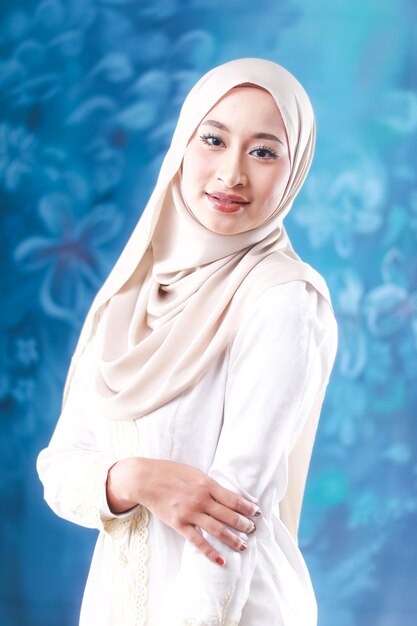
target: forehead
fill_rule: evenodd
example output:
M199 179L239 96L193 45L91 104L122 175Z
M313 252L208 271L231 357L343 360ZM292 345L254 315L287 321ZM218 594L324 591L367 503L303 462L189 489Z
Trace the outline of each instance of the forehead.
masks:
M238 124L240 120L251 124L267 123L282 126L282 118L278 106L273 96L267 90L262 87L251 84L245 84L234 87L225 93L211 108L201 120L210 119L215 117L215 115L224 116Z
M252 109L253 114L257 111L259 107L266 112L278 112L278 107L273 96L264 88L251 85L239 85L230 89L215 103L207 113L208 114L213 111L222 111L232 107L238 107L238 110L247 109Z

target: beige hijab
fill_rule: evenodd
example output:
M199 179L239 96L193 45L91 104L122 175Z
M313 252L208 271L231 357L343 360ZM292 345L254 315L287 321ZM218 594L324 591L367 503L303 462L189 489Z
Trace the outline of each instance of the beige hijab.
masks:
M322 276L296 254L288 238L283 222L310 168L315 142L315 119L309 99L303 88L289 72L272 61L256 58L244 58L231 61L210 70L195 84L184 101L170 147L164 159L155 188L130 238L111 272L96 296L86 317L66 380L63 399L64 406L77 361L90 337L97 331L98 359L95 383L101 415L111 420L133 420L149 414L197 382L233 337L249 307L268 287L298 279L309 281L331 303L329 292ZM204 116L228 90L246 82L266 88L273 96L281 113L286 130L290 157L291 173L283 198L270 218L258 227L239 234L225 235L214 233L200 223L185 203L181 191L181 162L189 139ZM315 427L303 444L302 456L297 461L297 468L304 468L296 479L303 489L315 432ZM301 506L300 485L295 488L287 515L288 524L296 531ZM317 399L305 434L317 420L323 397Z

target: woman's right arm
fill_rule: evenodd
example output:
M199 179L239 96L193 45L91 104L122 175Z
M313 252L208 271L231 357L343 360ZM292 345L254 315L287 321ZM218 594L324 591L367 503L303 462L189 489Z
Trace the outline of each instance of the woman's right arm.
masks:
M131 457L118 462L109 470L107 482L107 499L111 510L116 513L128 510L139 502L148 508L153 514L180 534L210 560L222 565L218 560L221 556L196 528L197 526L214 535L221 541L236 551L242 551L242 540L237 534L226 528L225 524L238 531L248 533L254 532L254 525L250 517L254 517L258 506L253 502L221 485L207 474L194 466L168 460L139 457Z
M119 460L110 450L98 442L105 439L105 427L103 423L103 433L98 433L100 426L91 409L91 390L88 385L89 371L91 372L91 344L88 344L76 367L66 403L60 415L49 443L38 455L36 467L40 479L44 487L44 499L55 513L62 518L82 526L106 531L106 522L118 518L123 519L130 516L133 510L118 514L111 511L107 500L106 487L109 469Z
M37 470L44 487L44 497L51 509L60 517L83 526L97 529L112 534L115 528L114 520L128 518L142 505L184 537L214 562L220 555L196 528L197 525L208 532L213 532L223 542L237 551L241 544L240 537L222 524L242 532L248 532L253 525L249 517L253 516L256 508L255 504L222 486L196 467L167 460L138 457L131 457L119 460L110 451L104 450L99 441L105 440L105 434L98 432L101 427L94 413L94 402L89 403L90 388L88 382L91 371L92 347L88 344L77 365L65 406L59 418L48 446L39 453L37 461ZM205 524L200 523L203 514L206 520Z

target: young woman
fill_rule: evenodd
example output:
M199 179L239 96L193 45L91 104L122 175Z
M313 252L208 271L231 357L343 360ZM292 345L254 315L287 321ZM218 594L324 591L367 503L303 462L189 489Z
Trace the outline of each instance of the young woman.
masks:
M294 252L282 222L308 173L314 149L315 120L308 96L293 76L273 61L255 58L235 59L212 69L193 86L184 103L154 190L129 241L89 310L69 369L60 416L49 445L39 453L37 467L48 504L61 518L100 530L83 598L79 626L316 626L316 600L307 568L296 540L305 483L319 416L337 350L337 327L327 286L322 276Z

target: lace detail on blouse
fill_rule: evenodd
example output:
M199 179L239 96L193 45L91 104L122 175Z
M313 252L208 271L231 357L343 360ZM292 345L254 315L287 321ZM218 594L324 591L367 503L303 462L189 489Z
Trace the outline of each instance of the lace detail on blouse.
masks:
M106 482L108 467L108 459L96 458L93 462L83 463L71 475L67 480L71 486L69 493L74 495L72 506L70 502L70 511L79 518L85 522L89 527L100 528L102 524L99 513L101 497L103 486Z
M186 618L183 622L182 626L238 626L238 621L228 619L227 616L228 609L232 600L234 592L234 587L232 587L227 594L226 594L221 602L220 613L212 613L202 621L194 618Z
M148 574L149 544L148 546L149 531L148 527L149 513L145 506L140 505L130 516L122 519L113 519L105 522L105 530L111 535L113 542L112 559L113 619L116 626L147 626ZM141 455L139 448L138 433L134 421L118 421L113 423L113 430L116 453L118 459Z

